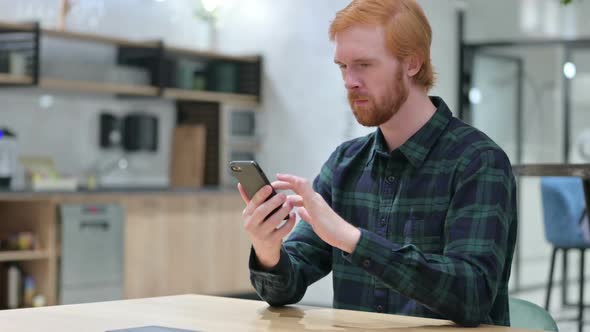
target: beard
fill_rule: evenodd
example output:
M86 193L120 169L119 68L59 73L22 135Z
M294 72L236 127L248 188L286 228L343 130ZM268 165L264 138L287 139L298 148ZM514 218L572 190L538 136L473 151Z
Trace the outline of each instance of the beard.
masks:
M367 127L376 127L386 122L396 114L407 99L409 94L409 87L403 79L403 74L400 67L391 81L389 81L385 90L391 92L380 100L376 100L372 97L355 91L348 92L348 100L355 117L360 124ZM354 103L358 100L367 101L362 105L358 105Z

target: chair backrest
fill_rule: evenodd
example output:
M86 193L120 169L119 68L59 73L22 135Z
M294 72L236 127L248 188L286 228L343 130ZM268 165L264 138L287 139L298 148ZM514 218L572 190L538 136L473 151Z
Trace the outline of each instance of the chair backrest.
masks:
M555 247L582 247L589 245L584 239L581 228L579 223L585 206L584 192L581 180L575 177L545 177L541 179L541 188L545 230L545 236L548 242L552 243Z
M509 297L509 307L511 327L518 328L551 331L558 332L558 328L552 316L543 308L531 302L517 298Z

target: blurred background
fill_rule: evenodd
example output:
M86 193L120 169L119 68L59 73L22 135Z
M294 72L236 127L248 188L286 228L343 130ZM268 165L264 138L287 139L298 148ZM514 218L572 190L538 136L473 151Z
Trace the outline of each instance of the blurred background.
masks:
M336 12L349 1L191 0L0 0L0 187L0 263L0 304L6 308L192 293L256 298L248 279L249 242L241 227L242 204L226 162L237 159L256 159L268 175L283 171L313 179L331 152L344 141L373 131L357 124L349 108L339 70L333 63L334 46L328 39L328 27ZM439 77L431 94L443 97L456 116L484 131L507 152L513 164L590 163L590 0L420 0L433 28L432 59ZM512 294L544 306L553 245L546 239L540 178L519 176L519 237L511 284ZM580 252L571 252L570 264L562 268L563 254L556 258L555 289L549 308L555 318L576 316L575 306L567 305L578 300ZM332 299L331 275L310 287L302 303L330 306ZM576 329L575 320L557 320L561 329Z

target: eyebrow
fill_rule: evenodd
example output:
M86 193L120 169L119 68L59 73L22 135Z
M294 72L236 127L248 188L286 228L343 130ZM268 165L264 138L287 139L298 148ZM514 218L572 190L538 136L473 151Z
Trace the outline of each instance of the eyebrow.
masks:
M360 58L352 61L354 63L365 63L369 62L370 63L375 62L378 60L374 58ZM336 59L334 59L334 63L339 65L342 64L341 62Z

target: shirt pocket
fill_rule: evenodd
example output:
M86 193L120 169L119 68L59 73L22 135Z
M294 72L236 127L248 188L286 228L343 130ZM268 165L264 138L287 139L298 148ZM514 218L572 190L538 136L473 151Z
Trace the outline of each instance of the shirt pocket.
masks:
M442 253L444 248L444 229L445 213L433 213L431 214L411 214L409 218L405 221L403 232L404 244L411 244L415 246L423 252L428 253Z

